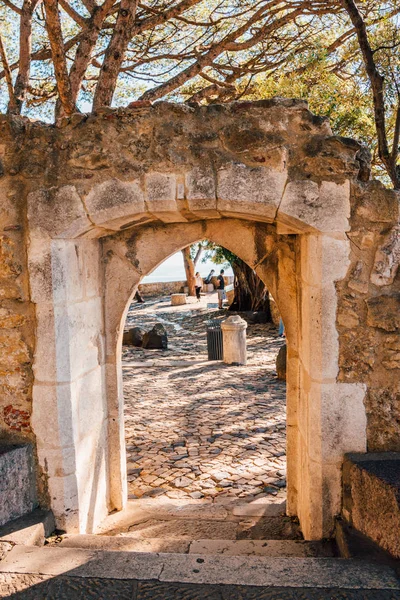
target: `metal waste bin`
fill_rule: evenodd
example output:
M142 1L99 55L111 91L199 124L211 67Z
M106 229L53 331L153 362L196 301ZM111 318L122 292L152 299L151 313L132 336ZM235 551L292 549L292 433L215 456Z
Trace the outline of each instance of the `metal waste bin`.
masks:
M223 360L223 340L221 326L221 321L217 320L211 320L206 322L207 328L207 340L208 360Z

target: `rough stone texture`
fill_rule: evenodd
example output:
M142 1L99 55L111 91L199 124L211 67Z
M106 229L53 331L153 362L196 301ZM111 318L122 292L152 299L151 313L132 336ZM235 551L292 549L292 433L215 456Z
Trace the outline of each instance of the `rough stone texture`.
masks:
M43 546L47 537L52 534L55 528L54 516L51 511L44 511L36 508L33 512L9 522L0 528L0 542L8 543L14 545Z
M123 332L123 345L131 345L137 347L141 347L143 343L144 335L146 334L146 330L140 327L135 327Z
M23 515L31 512L35 506L36 502L36 483L33 468L32 445L8 446L0 445L0 526Z
M168 345L168 340L167 333L163 325L158 323L159 324L154 325L152 329L144 334L142 342L142 347L146 349L167 349Z
M346 277L337 284L338 298L338 324L340 355L339 360L340 368L338 380L352 382L364 382L367 386L366 402L368 451L400 451L400 386L399 382L400 364L400 300L400 275L398 269L398 248L399 194L391 190L386 190L379 182L369 182L365 184L353 184L351 192L351 230L348 234L351 241L350 265Z
M359 531L370 538L396 558L400 558L400 453L371 453L362 455L354 454L348 454L343 469L343 514L347 521Z
M338 435L336 456L315 455L321 440L314 435L323 406L342 402L335 380L356 386L356 410L348 412L363 423L359 390L364 389L369 450L399 450L400 421L389 413L398 403L398 319L395 313L399 283L396 229L399 222L399 194L369 180L362 150L357 142L333 136L327 121L311 114L303 101L275 100L195 108L160 102L153 106L101 111L92 115L73 115L52 127L20 117L0 117L0 133L4 150L0 180L0 421L1 435L13 441L34 440L31 428L32 400L39 464L37 471L42 502L51 503L62 516L68 514L68 527L91 528L110 506L123 507L125 487L121 380L118 368L122 316L139 279L175 251L206 236L236 253L261 275L276 301L287 329L289 453L288 484L288 511L294 515L299 504L305 507L302 518L318 507L327 485L323 506L331 506L313 520L318 530L328 532L340 503L340 462L337 455L349 448L335 430L327 443L329 449ZM95 431L85 432L84 421L95 422ZM324 463L317 469L310 469L316 458ZM358 449L365 441L363 435L354 442ZM110 439L110 454L102 451Z
M171 295L171 305L174 306L182 305L186 304L186 294L182 293L175 293Z
M286 381L287 359L287 347L285 343L280 349L277 356L276 361L276 368L278 380L279 379Z

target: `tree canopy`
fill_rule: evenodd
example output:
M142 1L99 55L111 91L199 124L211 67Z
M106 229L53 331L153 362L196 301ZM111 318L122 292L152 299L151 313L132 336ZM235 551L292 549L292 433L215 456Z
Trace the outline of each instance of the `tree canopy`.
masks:
M375 171L400 190L400 169L398 163L400 127L400 59L399 0L377 2L370 0L148 0L0 0L0 106L2 110L49 120L78 111L89 112L103 106L123 106L133 102L150 102L160 99L206 103L271 97L276 95L307 98L314 113L330 116L335 133L359 138L371 148Z

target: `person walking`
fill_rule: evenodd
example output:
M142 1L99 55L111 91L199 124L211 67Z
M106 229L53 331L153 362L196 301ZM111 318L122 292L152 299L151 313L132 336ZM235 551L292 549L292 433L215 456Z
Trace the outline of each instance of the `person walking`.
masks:
M218 307L219 309L223 309L223 302L226 298L225 287L224 272L223 268L220 272L219 276L217 277L218 285Z
M196 272L195 277L195 287L196 297L199 302L200 302L201 298L200 294L203 286L203 281L201 277L199 272Z

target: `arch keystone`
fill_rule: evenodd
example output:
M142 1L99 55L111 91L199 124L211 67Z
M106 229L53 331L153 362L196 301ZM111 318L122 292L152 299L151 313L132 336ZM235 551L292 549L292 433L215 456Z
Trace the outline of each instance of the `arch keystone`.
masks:
M145 175L146 201L148 211L165 223L182 222L188 221L180 212L177 203L177 184L175 175L154 172Z

